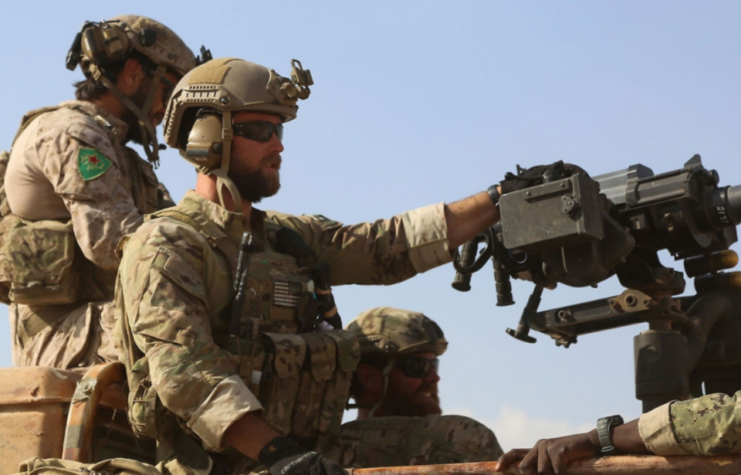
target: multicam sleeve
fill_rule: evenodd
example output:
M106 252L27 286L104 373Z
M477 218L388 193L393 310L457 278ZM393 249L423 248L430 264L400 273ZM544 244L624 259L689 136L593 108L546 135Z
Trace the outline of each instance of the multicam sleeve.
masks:
M158 219L145 223L134 235L124 251L121 266L121 275L125 307L135 342L148 358L152 385L165 408L178 416L199 436L208 450L222 450L222 438L225 431L246 413L262 409L260 403L237 375L234 366L223 351L215 343L212 338L204 280L204 270L212 256L204 255L210 250L204 238L193 230L165 219Z
M451 255L447 239L447 228L444 212L444 202L402 213L389 219L347 226L319 215L294 217L273 212L268 213L270 219L298 231L313 250L319 260L329 263L331 268L331 285L350 284L393 284L407 279L417 274L451 261Z
M143 219L135 205L130 192L125 186L116 151L105 133L85 125L71 124L61 133L55 133L52 129L39 140L39 155L44 173L54 188L55 192L62 197L70 213L76 238L85 257L103 269L116 269L118 265L115 250L121 237L132 232L141 225Z
M675 401L659 407L641 417L639 421L639 432L648 449L659 455L716 455L734 453L741 453L741 391L734 395L714 394L685 401Z

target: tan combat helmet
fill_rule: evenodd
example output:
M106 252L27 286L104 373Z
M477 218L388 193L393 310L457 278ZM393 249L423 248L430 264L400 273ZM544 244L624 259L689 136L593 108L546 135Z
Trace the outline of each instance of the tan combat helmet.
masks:
M129 109L137 116L141 130L144 148L149 160L156 165L158 161L158 146L154 124L148 119L147 114L150 108L160 82L168 80L163 76L167 70L182 76L195 67L198 60L180 37L164 25L147 17L134 15L121 15L99 23L85 22L81 30L77 35L67 57L67 69L74 70L78 63L86 77L91 77L100 82L118 98ZM132 51L137 51L153 63L155 70L149 71L153 76L153 80L143 105L139 107L123 94L111 80L103 75L99 66L128 57ZM203 48L204 60L209 52Z
M387 356L387 362L382 371L384 385L381 397L370 409L368 416L373 417L375 412L381 405L385 397L388 387L390 374L395 365L397 357L422 352L434 352L438 357L446 351L448 344L440 327L432 320L421 313L388 307L378 307L361 313L346 326L346 330L354 334L358 338L362 356L377 355L383 355ZM357 404L349 404L348 408L362 407Z
M390 356L399 356L421 352L432 352L439 356L445 352L448 344L440 327L432 320L421 313L388 307L378 307L363 312L347 325L346 329L358 337L362 354L386 354Z
M184 76L175 88L164 118L164 139L169 146L178 148L183 157L205 174L211 174L217 177L217 187L221 205L225 206L221 188L226 187L237 204L239 193L228 175L233 134L232 119L234 112L245 111L261 112L278 115L283 122L294 120L298 111L297 100L309 98L309 86L313 84L310 71L303 69L299 61L293 59L291 79L281 76L271 69L236 58L217 58L197 67Z

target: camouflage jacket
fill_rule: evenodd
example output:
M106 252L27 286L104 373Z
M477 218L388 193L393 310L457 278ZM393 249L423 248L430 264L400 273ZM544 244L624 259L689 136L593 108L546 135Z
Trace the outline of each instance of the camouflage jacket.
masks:
M112 301L118 264L115 250L121 238L141 225L144 214L173 204L163 186L159 184L150 164L124 144L128 128L127 124L89 101L68 101L57 106L29 112L23 119L21 130L14 143L3 179L10 214L3 217L3 228L12 227L18 218L36 227L29 246L23 239L14 239L14 246L4 246L3 256L13 255L12 263L2 263L3 280L14 282L13 286L27 289L35 294L21 298L14 293L10 314L14 364L51 366L65 369L77 365L84 366L117 357L108 334L113 325ZM58 269L69 269L65 282L71 283L64 299L52 299L45 284L37 285L36 276L54 283ZM51 235L43 230L66 222L63 244L70 242L73 250L62 259L54 258L65 246L59 245L59 234ZM97 302L95 309L87 302Z
M94 104L83 101L69 101L50 111L42 113L30 122L13 144L5 179L8 204L12 213L28 221L51 220L71 220L76 241L85 258L93 264L93 271L100 275L90 282L100 285L98 298L112 299L115 274L118 265L115 250L121 238L141 225L144 213L150 213L163 207L165 196L150 165L124 144L128 128L127 124ZM40 111L32 111L28 118Z
M227 240L236 247L245 229L250 229L256 242L269 252L272 248L266 233L281 225L297 231L319 259L329 264L331 284L394 284L451 260L447 239L443 203L403 213L388 220L346 226L320 216L292 216L280 213L252 210L252 223L247 223L243 215L230 212L190 190L174 210L184 213L199 224L204 235L182 221L164 217L148 221L132 236L123 253L119 276L126 319L132 331L135 344L147 358L151 384L164 407L179 418L200 438L207 450L222 450L222 436L229 426L248 412L262 409L261 403L239 376L232 356L221 347L227 323L219 315L231 304L233 272L227 258L211 244L216 240ZM291 297L279 294L277 288L256 296L257 311L284 327L272 331L288 332L297 330L285 316L283 306ZM271 257L251 262L259 272L279 277L290 260L273 252ZM264 217L264 230L256 229L255 216Z
M735 418L741 417L741 391L732 396L721 394L714 394L684 401L674 401L661 406L641 416L639 420L639 432L648 449L659 455L717 455L733 453L741 453L741 422Z

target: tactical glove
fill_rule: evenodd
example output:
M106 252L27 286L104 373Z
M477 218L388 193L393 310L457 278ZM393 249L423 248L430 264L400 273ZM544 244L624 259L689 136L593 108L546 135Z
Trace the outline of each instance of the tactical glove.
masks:
M559 161L549 165L540 165L525 169L518 168L517 175L509 172L505 175L505 180L500 183L502 195L514 191L542 184L547 176L550 182L579 173L588 176L587 172L578 166Z
M271 475L345 475L346 472L332 461L322 455L299 446L286 437L277 437L267 444L261 451L258 458L260 462L266 465Z

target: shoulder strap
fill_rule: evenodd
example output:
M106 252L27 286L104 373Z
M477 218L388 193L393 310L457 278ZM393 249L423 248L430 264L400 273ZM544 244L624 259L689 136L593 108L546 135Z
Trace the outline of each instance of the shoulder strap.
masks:
M223 253L227 259L233 275L236 275L238 256L239 252L238 247L225 236L214 239L203 224L199 222L191 216L185 213L171 208L162 210L158 211L148 216L148 219L159 217L167 217L183 223L193 228L198 232L206 237L211 247L217 249Z
M151 219L161 217L167 217L179 221L192 227L202 234L207 234L207 231L204 226L189 215L183 212L170 208L166 209L160 210L147 216L147 219Z
M22 133L30 124L33 120L42 115L46 113L54 111L64 106L60 105L45 107L33 110L26 113L21 120L21 122L18 130L16 133L11 146L14 145L18 138Z

